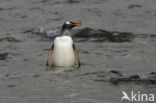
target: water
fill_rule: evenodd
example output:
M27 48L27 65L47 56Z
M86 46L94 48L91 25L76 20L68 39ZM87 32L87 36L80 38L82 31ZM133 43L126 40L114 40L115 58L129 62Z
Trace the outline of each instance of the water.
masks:
M131 90L140 91L143 93L152 93L156 94L156 67L156 34L155 36L156 30L156 9L154 0L114 0L47 0L0 0L0 40L1 44L0 49L0 102L5 103L47 103L104 103L102 102L111 103L120 102L122 95L122 91L130 92ZM46 67L46 60L54 38L59 33L60 27L66 20L75 21L81 21L82 25L73 29L73 38L79 54L82 65L80 68L56 68ZM88 32L86 28L83 36L82 31L85 27L93 30ZM81 35L78 35L77 33L81 31ZM120 32L122 35L117 36Z

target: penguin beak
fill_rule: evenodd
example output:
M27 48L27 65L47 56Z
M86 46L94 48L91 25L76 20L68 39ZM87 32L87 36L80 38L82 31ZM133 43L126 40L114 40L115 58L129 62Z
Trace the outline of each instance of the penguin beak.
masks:
M82 24L79 23L72 23L72 26L78 26Z

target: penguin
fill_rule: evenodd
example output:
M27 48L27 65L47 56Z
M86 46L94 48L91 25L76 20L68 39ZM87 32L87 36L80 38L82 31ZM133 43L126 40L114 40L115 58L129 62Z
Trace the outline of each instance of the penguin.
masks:
M53 66L70 67L75 65L75 61L77 61L78 66L80 67L81 64L80 63L79 56L73 41L71 35L71 29L76 26L79 26L80 24L81 23L76 23L69 21L68 21L64 23L61 30L60 35L55 38L48 56L47 62L47 66L51 65L50 64L50 61L52 61L52 66Z

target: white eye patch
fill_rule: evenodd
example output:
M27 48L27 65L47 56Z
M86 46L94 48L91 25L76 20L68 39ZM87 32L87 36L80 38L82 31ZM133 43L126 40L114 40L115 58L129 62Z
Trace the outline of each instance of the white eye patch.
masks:
M67 24L71 24L68 20L66 23Z

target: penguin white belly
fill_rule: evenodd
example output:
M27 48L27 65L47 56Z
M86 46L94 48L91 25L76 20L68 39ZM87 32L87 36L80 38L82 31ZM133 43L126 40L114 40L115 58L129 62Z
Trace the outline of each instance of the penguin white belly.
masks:
M56 37L54 41L54 50L52 56L52 64L55 66L62 66L67 67L74 66L75 62L75 58L73 48L73 41L71 37L69 36L63 36L59 37Z

